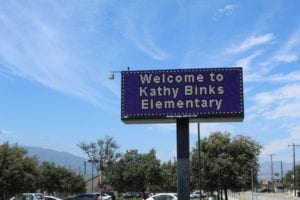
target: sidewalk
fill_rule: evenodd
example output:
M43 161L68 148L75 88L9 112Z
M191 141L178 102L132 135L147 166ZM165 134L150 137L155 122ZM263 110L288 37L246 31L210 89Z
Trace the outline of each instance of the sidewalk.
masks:
M299 197L295 197L292 193L257 193L253 193L253 198L251 192L242 192L240 193L230 193L228 196L228 200L283 200L300 199Z

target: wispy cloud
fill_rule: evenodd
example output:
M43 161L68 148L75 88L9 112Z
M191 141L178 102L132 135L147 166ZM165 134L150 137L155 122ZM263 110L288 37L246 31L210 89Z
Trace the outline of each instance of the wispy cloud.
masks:
M254 59L262 54L262 51L255 51L255 52L244 58L240 59L237 62L236 60L235 66L239 66L243 67L243 69L247 71L249 68L253 59Z
M255 95L253 99L256 110L260 110L263 111L262 115L266 117L268 119L275 119L285 117L300 117L300 116L299 112L294 112L300 109L300 84L296 83L294 84L289 84L279 88L277 88L271 91L266 92L262 92Z
M263 77L256 81L271 82L277 82L275 83L284 82L293 82L300 81L300 71L295 71L285 74L275 74Z
M227 15L231 14L234 10L238 8L238 5L236 4L228 4L230 5L226 5L223 7L218 9L218 13L222 15Z
M15 12L11 12L7 9L2 8L0 23L0 61L6 72L35 81L47 87L84 100L101 107L108 107L103 105L103 102L110 104L110 101L100 92L99 88L109 91L102 80L101 75L105 69L98 68L93 61L86 58L88 50L88 45L86 37L93 36L94 30L90 31L86 28L93 26L91 19L90 24L83 24L87 27L80 27L85 30L78 29L75 24L65 22L70 19L68 14L61 10L62 5L54 3L50 5L38 4L33 6L42 6L38 9L33 10L29 7L24 7L20 4L12 4L10 9L15 9ZM54 16L50 19L41 13L45 5L50 16ZM72 21L76 21L76 17L81 18L79 12ZM72 33L77 30L76 38ZM89 11L89 6L84 7Z
M289 145L291 145L296 142L294 141L299 141L300 137L300 126L298 125L290 125L288 129L287 127L289 133L291 134L284 137L284 138L272 140L267 144L264 147L262 154L266 155L267 154L276 154L277 158L277 159L282 160L287 162L291 162L291 157L287 157L286 155L286 151ZM292 148L291 151L289 152L292 152Z
M17 139L18 138L16 134L14 132L4 129L0 129L0 137L12 138Z
M152 32L148 30L148 27L143 25L140 18L137 19L135 15L126 10L122 12L121 23L119 23L118 28L120 28L120 32L123 34L126 39L131 41L138 49L147 55L156 60L163 61L169 58L169 57L168 53L163 50L155 41L152 34L150 33Z
M288 63L290 62L297 61L299 59L299 55L295 54L280 54L282 55L277 55L276 58L279 62L284 62Z
M254 47L260 45L266 44L270 42L274 39L274 34L272 33L268 33L263 35L257 36L252 36L247 38L243 41L240 43L234 45L227 49L227 52L230 53L241 53Z
M279 49L268 59L264 62L261 63L261 66L267 67L271 69L272 69L281 64L282 63L288 63L298 61L300 57L300 26L298 26L298 27L289 37Z
M226 5L222 7L217 9L218 10L214 13L213 20L215 20L216 21L221 19L225 16L231 16L234 12L237 8L238 10L239 5L237 4L229 4L227 5Z
M151 34L149 32L145 32L142 40L133 40L138 47L144 52L148 55L152 57L152 58L156 60L163 61L169 58L169 55L158 46L154 41Z
M281 82L295 81L299 80L299 72L295 71L293 73L279 74L270 74L274 68L282 65L280 64L286 64L299 61L300 57L300 25L295 31L291 33L289 37L282 43L275 52L271 53L271 56L265 58L262 62L255 64L260 67L255 71L251 73L245 74L245 80L252 82L274 82L283 81ZM273 40L273 36L268 38ZM281 44L278 41L277 40L277 44Z
M290 101L288 102L282 102L278 105L277 105L275 109L269 110L269 111L265 113L266 118L271 119L275 119L287 117L288 118L298 118L300 117L300 113L298 112L294 112L300 110L300 102L298 101Z

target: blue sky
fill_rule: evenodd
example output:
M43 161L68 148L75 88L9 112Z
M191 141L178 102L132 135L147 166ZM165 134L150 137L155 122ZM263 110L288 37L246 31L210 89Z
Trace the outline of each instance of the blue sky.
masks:
M156 149L158 158L164 161L172 159L176 154L176 124L152 124L126 125L120 119L120 74L116 74L116 78L113 82L107 78L108 71L126 70L128 66L132 70L182 68L198 68L243 66L244 82L245 118L242 123L201 123L201 137L207 137L213 131L229 131L233 137L240 134L249 136L261 143L264 147L260 161L270 160L269 154L276 154L272 159L292 162L292 148L287 145L300 144L300 10L300 2L296 0L235 1L219 0L211 1L155 0L151 1L81 0L49 0L41 1L9 0L0 0L0 142L7 141L21 145L37 146L72 153L76 155L85 156L77 146L81 141L92 142L107 135L112 136L120 146L121 153L133 148L142 153L147 152L152 148ZM194 146L197 139L197 131L196 124L190 124L190 147Z

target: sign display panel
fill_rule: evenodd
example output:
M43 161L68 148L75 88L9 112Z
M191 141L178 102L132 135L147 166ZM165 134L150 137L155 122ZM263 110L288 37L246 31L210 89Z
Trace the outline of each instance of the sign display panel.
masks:
M238 67L233 67L229 68L210 68L188 69L158 70L126 71L121 72L122 79L121 98L121 118L126 123L158 123L175 122L179 118L188 118L192 121L203 121L207 122L211 121L215 122L220 121L242 121L244 117L243 90L243 83L242 68Z

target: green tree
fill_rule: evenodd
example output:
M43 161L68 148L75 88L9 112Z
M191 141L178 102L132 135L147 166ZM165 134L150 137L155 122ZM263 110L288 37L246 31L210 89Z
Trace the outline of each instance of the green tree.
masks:
M300 189L300 165L296 165L295 168L295 180L294 177L294 169L290 170L285 174L284 179L284 185L290 189L292 190L296 189Z
M45 191L50 194L53 194L54 191L60 192L59 177L58 171L54 163L46 162L44 162L40 165L39 170L39 185L41 190L44 191Z
M165 163L162 163L161 168L161 182L160 186L159 191L172 192L176 192L177 190L177 166L176 162L169 161Z
M144 187L144 176L142 168L141 169L142 163L142 155L137 152L139 151L135 150L130 150L125 153L122 157L112 168L111 173L116 175L115 176L111 176L111 182L113 187L117 190L121 192L130 191L142 191Z
M108 176L112 173L109 173L110 169L111 169L113 164L121 157L121 154L118 152L119 146L113 138L109 136L106 136L106 137L99 139L95 142L88 143L84 142L82 142L78 145L84 153L86 153L90 161L94 163L98 173L101 173L105 178L107 178L102 180L102 184L106 182L106 180L110 180Z
M228 199L227 192L229 189L233 191L239 191L242 189L249 189L251 186L251 170L256 172L259 166L258 163L258 156L262 147L255 141L249 137L239 135L231 139L229 133L213 132L208 138L204 138L201 142L201 181L202 187L211 192L216 191L220 192L224 190L226 200ZM192 176L197 177L199 172L197 167L198 157L198 150L197 145L192 151L191 172ZM191 180L195 180L195 178Z
M6 199L10 196L14 195L14 194L23 192L28 191L36 191L37 186L36 184L36 180L38 176L38 172L37 168L38 166L38 162L36 158L27 156L27 151L23 148L21 148L16 145L10 146L8 141L0 146L0 196L2 199Z
M85 182L83 177L68 169L64 167L59 166L57 169L57 172L59 176L58 179L59 183L59 187L58 191L65 194L69 195L75 193L81 193L86 191Z
M67 195L74 193L85 192L85 182L83 177L77 174L71 170L64 167L59 166L55 166L55 164L53 163L48 162L44 162L40 165L39 170L39 185L41 190L46 192L52 194L55 192L63 193Z
M160 162L156 157L156 151L153 149L152 149L147 153L142 155L142 163L141 168L143 172L144 178L144 186L143 191L148 190L148 191L152 191L152 187L161 183L160 173L161 169L160 166Z
M151 149L148 154L141 154L136 150L131 150L126 152L119 161L114 164L111 170L110 181L115 189L121 192L128 191L145 191L146 189L150 190L156 187L156 185L160 183L160 161L156 157L155 149Z

